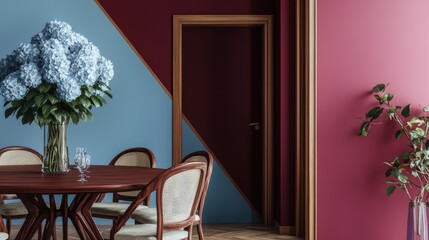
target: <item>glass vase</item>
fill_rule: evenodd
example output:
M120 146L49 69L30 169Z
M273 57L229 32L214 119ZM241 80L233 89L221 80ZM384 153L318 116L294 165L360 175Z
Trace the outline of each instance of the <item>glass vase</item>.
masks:
M44 125L44 156L42 168L42 173L65 173L70 171L69 162L67 142L67 125L64 121L63 123Z
M428 235L428 229L427 208L427 204L423 202L416 202L418 203L411 202L409 205L408 219L407 230L407 240L429 240Z

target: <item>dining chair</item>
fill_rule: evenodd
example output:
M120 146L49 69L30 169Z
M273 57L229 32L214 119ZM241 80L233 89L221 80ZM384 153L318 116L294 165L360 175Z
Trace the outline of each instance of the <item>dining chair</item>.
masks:
M194 218L205 184L207 164L199 162L193 162L189 163L182 163L167 170L161 173L146 186L139 194L122 215L118 216L114 221L113 228L102 232L103 238L108 239L122 240L139 239L169 239L173 240L178 239L192 239L192 229ZM149 224L145 223L134 225L125 225L133 213L137 208L152 192L156 192L156 212L157 220L155 224Z
M113 193L113 202L101 202L104 197L104 193L99 197L96 203L94 203L91 209L91 213L94 217L111 219L115 219L118 215L123 213L129 205L129 203L118 202L121 201L133 201L140 192L141 191L129 191L125 192L117 192ZM156 160L154 155L152 151L146 148L140 147L135 148L130 148L123 151L116 155L111 161L108 165L123 166L130 166L141 167L154 168L156 165ZM143 205L139 206L138 209L145 208L149 205L150 195L143 201Z
M8 234L4 232L0 232L0 240L7 240L9 236Z
M43 157L40 153L33 149L27 147L21 146L11 146L0 149L0 166L13 165L42 165ZM10 234L11 226L11 221L14 219L20 219L25 218L28 212L25 206L22 202L6 202L3 200L8 200L19 199L15 194L0 194L0 216L6 219L6 230L8 234ZM41 232L39 228L39 240Z
M202 217L205 200L207 193L210 180L212 172L213 164L213 158L211 154L205 151L198 151L190 154L184 157L181 162L183 163L196 162L201 162L207 164L206 175L205 183L200 201L197 209L197 213L195 214L194 219L193 225L197 227L199 240L203 240L204 238L202 223ZM133 213L131 217L136 221L142 223L148 223L155 224L157 220L157 210L154 208L145 208L143 209L138 209Z

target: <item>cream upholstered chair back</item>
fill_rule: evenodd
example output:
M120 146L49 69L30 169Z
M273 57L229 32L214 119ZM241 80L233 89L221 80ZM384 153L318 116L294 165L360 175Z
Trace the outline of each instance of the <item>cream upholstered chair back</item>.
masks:
M207 165L206 177L205 184L202 194L199 206L198 207L198 213L202 218L202 214L206 197L211 177L213 166L213 158L211 154L205 151L199 151L191 153L183 158L182 163L196 162L200 162L208 164Z
M131 166L143 167L147 167L151 168L155 167L156 161L155 163L155 158L153 154L149 149L145 148L131 148L125 150L120 153L111 161L110 165Z
M5 165L41 165L43 160L43 156L41 154L34 150L30 148L21 146L10 146L12 147L7 147L0 149L0 165L4 166Z
M143 237L140 239L163 239L164 229L167 229L170 235L176 230L182 232L192 224L205 182L207 165L199 162L193 162L191 163L182 163L176 166L170 168L161 173L147 185L130 205L127 209L114 223L110 232L110 239L137 239L138 235ZM124 226L141 202L156 190L156 207L157 217L156 228L151 229L155 224L140 224L132 226L130 225ZM166 236L166 239L181 239L186 238L186 234L178 238L170 238ZM191 231L188 231L188 237L191 237Z
M199 169L193 169L178 173L172 176L166 180L162 189L162 205L163 219L165 224L177 222L181 222L187 220L192 214L193 207L195 204L195 199L199 199L201 197L197 196L200 185L200 180L202 173Z
M154 155L152 151L147 148L141 147L136 147L134 148L130 148L123 151L116 155L108 165L125 166L146 167L150 168L154 168L156 165L156 160ZM126 192L117 192L113 194L113 202L117 202L121 200L132 201L141 191L128 191ZM150 200L150 196L145 200L145 204L148 204ZM97 201L101 201L104 196L103 194Z

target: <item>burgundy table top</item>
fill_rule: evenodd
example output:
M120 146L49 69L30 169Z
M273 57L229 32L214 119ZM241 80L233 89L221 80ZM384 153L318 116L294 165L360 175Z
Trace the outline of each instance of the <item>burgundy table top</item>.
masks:
M54 174L45 174L41 173L41 165L25 166L19 166L0 166L0 193L5 194L9 193L22 194L29 194L33 193L46 194L85 193L99 193L123 191L142 189L154 178L165 169L157 169L137 167L117 166L100 166L94 165L90 167L89 177L87 182L79 182L79 171L71 166L70 173Z

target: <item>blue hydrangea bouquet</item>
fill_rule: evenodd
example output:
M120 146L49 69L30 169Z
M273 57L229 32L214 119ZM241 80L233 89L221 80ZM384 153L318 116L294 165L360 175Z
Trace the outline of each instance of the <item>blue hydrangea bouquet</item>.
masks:
M31 42L22 44L10 54L0 61L0 95L4 96L5 118L15 115L17 119L21 118L22 124L30 124L35 122L40 126L49 125L48 135L51 139L51 147L56 148L49 152L49 139L45 147L45 158L67 154L57 146L66 143L59 143L61 134L61 126L67 125L70 121L76 124L81 120L94 119L90 109L94 107L99 107L106 103L105 96L112 98L109 83L114 74L112 62L100 55L100 50L80 34L73 31L71 26L64 22L58 21L52 21L47 23L44 29L39 33L32 37ZM67 166L52 165L54 171L68 171L68 155L67 157ZM46 156L46 152L50 155L53 150L52 156Z

